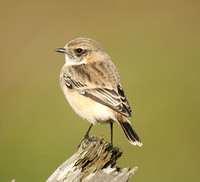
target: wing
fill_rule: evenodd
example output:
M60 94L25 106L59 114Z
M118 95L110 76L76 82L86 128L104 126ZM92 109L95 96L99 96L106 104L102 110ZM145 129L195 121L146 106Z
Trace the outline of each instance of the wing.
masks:
M123 91L118 84L118 87L120 90L119 89L117 93L114 89L103 88L89 89L85 89L85 93L83 95L92 99L115 110L116 111L128 117L131 117L131 109L129 105L128 101ZM123 92L123 96L119 94L122 94L119 92Z
M65 84L70 90L78 92L78 93L95 101L109 107L122 114L128 117L131 117L131 109L129 105L129 103L121 86L119 79L118 73L112 72L113 69L109 70L103 70L107 73L101 73L95 75L91 70L86 68L87 67L79 66L72 66L66 70L63 75L63 78L65 82ZM96 69L100 70L96 64L95 69ZM107 69L110 67L108 65Z

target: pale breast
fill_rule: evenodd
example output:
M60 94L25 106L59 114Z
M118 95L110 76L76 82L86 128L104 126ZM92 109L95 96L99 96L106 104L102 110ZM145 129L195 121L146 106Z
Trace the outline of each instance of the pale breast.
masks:
M71 91L71 90L67 88L63 79L61 78L60 82L63 92L69 103L75 112L82 118L89 121L89 122L94 124L99 123L104 123L113 121L117 121L115 116L114 114L109 107L103 105L91 99L80 94L75 91Z

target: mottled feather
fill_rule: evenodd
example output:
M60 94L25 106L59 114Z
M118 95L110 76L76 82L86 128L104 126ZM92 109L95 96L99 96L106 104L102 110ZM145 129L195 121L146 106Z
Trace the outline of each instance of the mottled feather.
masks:
M112 62L108 60L104 66L105 62L95 62L79 65L73 65L67 68L64 73L63 75L64 81L65 79L65 84L71 91L75 91L82 95L102 104L107 106L124 115L128 117L131 117L131 109L129 105L128 101L121 86L118 73ZM103 65L104 69L101 68Z

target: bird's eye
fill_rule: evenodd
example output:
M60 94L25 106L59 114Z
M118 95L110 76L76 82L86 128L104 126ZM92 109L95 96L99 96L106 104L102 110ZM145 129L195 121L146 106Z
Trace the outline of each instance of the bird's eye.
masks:
M78 48L74 50L74 51L77 57L78 56L79 57L86 53L87 51L81 48Z
M79 48L77 48L76 51L79 55L80 54L83 52L83 49Z

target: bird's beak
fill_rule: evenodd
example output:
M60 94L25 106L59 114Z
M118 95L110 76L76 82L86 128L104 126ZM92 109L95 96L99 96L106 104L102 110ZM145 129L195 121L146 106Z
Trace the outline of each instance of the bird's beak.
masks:
M64 48L59 48L54 51L62 53L67 53L66 49Z

